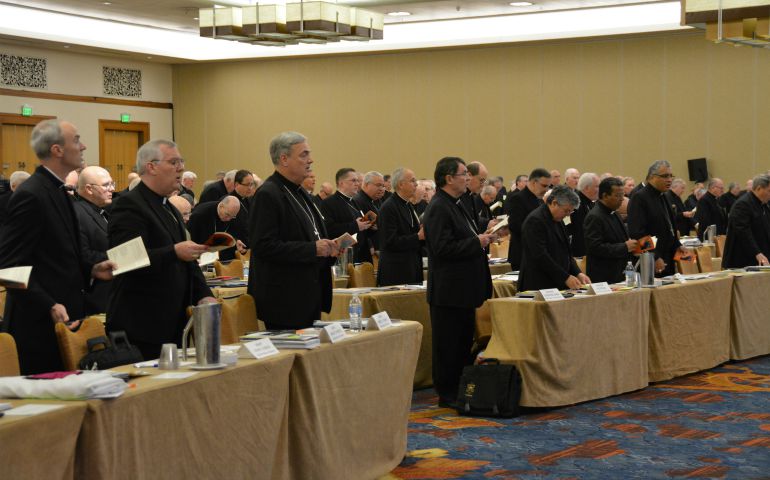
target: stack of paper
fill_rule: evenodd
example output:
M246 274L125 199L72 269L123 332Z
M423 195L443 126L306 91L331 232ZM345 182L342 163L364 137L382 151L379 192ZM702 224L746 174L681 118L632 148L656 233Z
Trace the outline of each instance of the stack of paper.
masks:
M314 333L307 333L299 334L295 332L277 331L265 331L263 332L256 332L247 334L240 337L240 342L247 342L264 338L269 338L275 346L280 349L313 349L320 345L320 339L318 334Z

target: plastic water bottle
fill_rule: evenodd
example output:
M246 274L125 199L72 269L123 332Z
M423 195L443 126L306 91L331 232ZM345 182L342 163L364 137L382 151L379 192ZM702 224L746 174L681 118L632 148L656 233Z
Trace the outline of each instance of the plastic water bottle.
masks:
M631 287L635 287L636 275L635 270L631 261L629 261L624 271L625 275L626 286Z
M362 304L360 299L358 295L354 294L350 301L348 311L349 311L350 331L355 332L360 332L362 328L361 314L362 312Z

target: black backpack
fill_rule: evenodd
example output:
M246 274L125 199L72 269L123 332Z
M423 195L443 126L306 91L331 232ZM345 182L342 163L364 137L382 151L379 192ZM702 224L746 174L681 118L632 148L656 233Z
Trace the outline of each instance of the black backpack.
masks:
M94 369L103 370L119 366L143 361L143 357L138 348L130 344L124 331L109 332L110 340L103 336L92 338L87 341L88 353L79 361L78 368L82 370L89 370ZM102 348L97 348L101 345Z
M519 373L514 365L502 365L496 358L486 359L479 365L472 365L464 367L459 387L456 407L459 415L509 418L518 416L520 412L519 405L522 381Z

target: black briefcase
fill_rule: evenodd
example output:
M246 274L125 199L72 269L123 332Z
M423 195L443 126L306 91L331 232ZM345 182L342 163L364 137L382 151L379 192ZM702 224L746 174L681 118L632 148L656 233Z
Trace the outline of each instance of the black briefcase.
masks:
M519 415L519 404L521 392L521 376L514 365L503 365L496 359L485 359L481 364L468 366L464 368L460 381L456 409L460 415L511 418Z
M119 366L140 362L144 359L136 346L131 345L123 331L109 332L110 340L103 336L92 338L87 341L88 352L79 362L78 368L82 370L87 370L96 369L103 370Z

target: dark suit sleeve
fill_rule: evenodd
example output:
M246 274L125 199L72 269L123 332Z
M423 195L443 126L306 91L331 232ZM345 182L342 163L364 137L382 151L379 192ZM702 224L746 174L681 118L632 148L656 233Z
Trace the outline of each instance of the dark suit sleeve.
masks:
M523 199L517 194L510 204L510 211L508 212L509 218L509 231L513 231L517 237L521 238L523 224L528 214L527 210L523 203Z
M754 237L752 230L752 214L749 202L736 202L731 210L730 216L732 221L730 224L730 229L727 235L734 236L737 241L735 246L740 245L740 249L745 249L753 257L762 252Z
M453 213L442 205L430 214L424 218L425 237L430 249L434 256L448 258L471 258L478 255L481 248L480 241L476 235L461 238L454 232L457 227L468 228L455 223Z
M649 234L651 230L649 224L651 220L648 217L648 206L645 200L646 198L642 192L633 196L629 202L628 209L628 218L627 222L629 234L629 238L638 240ZM657 249L655 249L654 254L656 259L662 258Z
M529 255L527 262L536 268L544 271L549 277L558 281L560 285L565 285L567 278L571 275L579 273L579 269L571 256L570 259L570 271L566 271L553 260L548 248L548 226L544 221L533 214L529 218L527 225L527 229L522 238L523 245Z
M605 240L604 227L606 223L601 217L588 214L585 219L583 230L586 247L586 255L604 258L625 258L628 254L628 250L625 242L615 243L610 243Z
M400 214L397 208L383 208L378 221L380 229L381 243L381 249L396 252L414 251L420 248L420 241L417 233L399 234L399 222L402 221Z
M257 192L251 217L252 231L252 254L265 259L274 259L286 264L297 263L310 263L317 262L315 241L289 241L281 238L281 222L289 220L281 218L281 212L285 212L285 215L292 215L287 206L282 203L283 197L281 193L266 190Z
M25 190L18 190L9 204L10 210L8 219L2 228L2 233L0 240L0 268L7 268L17 266L24 266L25 260L36 254L34 250L43 229L39 219L44 218L42 211L41 197ZM30 276L27 290L19 290L17 294L25 296L28 302L51 308L57 303L36 281L34 270ZM52 238L45 241L61 241L58 239Z
M322 211L325 218L325 224L329 238L334 239L345 233L355 234L359 232L358 226L356 221L352 219L350 215L338 208L338 203L334 197L330 197L322 202ZM349 207L342 205L346 209Z
M152 215L129 197L123 197L116 202L111 214L109 225L109 242L111 248L122 244L139 236L143 238L146 247L150 237L150 228L148 215ZM152 265L160 265L164 262L173 262L177 260L174 244L156 248L147 248L147 253Z
M107 259L106 252L96 249L91 239L99 232L93 232L93 221L81 206L76 205L75 210L79 220L81 249L84 260L90 265L94 265Z

